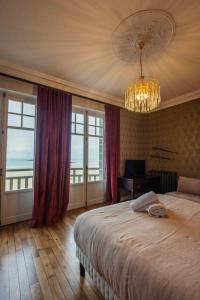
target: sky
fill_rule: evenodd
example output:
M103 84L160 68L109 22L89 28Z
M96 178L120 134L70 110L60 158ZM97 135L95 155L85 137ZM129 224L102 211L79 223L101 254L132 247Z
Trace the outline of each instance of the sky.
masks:
M27 160L27 166L30 166L30 161L33 160L34 152L34 131L28 130L8 128L7 139L7 162L9 162L9 168L13 168L11 167L18 164L12 160L23 160L22 166L26 165ZM34 122L35 106L31 104L24 103L22 108L22 102L9 100L8 111L9 111L8 118L8 126L14 126L21 127L21 121L24 127L34 128ZM72 135L72 139L71 158L72 165L76 166L83 167L83 158L84 154L83 151L84 147L83 142L83 136L77 135ZM95 137L88 137L88 167L99 167L99 138ZM22 116L22 110L24 114L28 114L30 116ZM83 119L78 121L83 122Z

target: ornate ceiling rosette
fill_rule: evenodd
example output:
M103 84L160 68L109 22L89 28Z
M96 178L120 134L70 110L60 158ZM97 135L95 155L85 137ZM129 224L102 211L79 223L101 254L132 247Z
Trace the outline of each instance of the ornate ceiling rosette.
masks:
M134 61L138 59L138 45L142 40L145 45L145 49L144 54L145 58L157 54L169 45L173 39L175 34L175 23L171 15L163 10L155 9L150 9L136 12L121 21L120 23L113 32L112 37L112 44L115 55L122 60L127 61Z

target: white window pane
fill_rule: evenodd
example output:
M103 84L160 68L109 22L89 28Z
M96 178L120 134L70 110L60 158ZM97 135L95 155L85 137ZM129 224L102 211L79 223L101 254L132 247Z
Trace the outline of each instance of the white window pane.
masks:
M6 168L9 169L32 169L33 167L34 144L34 132L32 131L14 129L8 128L7 139L7 157Z
M88 119L88 124L91 125L95 125L95 117L91 116L89 116Z
M23 127L26 128L34 129L35 123L35 119L36 118L32 117L23 116Z
M100 133L100 128L98 127L96 127L96 135L98 135L99 137Z
M100 126L100 118L96 118L96 126Z
M75 133L75 125L76 124L72 123L72 130L71 128L72 133Z
M103 126L103 118L100 118L100 126Z
M99 138L97 137L89 137L88 142L89 142L88 147L88 167L91 168L95 168L99 169Z
M22 102L18 101L9 100L8 103L8 112L19 113L19 115L22 111Z
M93 126L89 126L89 135L95 135L95 127Z
M33 168L34 146L34 131L31 131L8 128L7 139L7 143L6 176L6 182L5 191L11 191L21 189L32 188Z
M24 103L23 104L23 114L34 116L35 116L35 105L34 104Z
M103 136L103 127L101 127L99 128L100 134L100 136Z
M96 135L99 136L103 136L103 128L101 127L96 127Z
M84 126L79 124L76 124L76 133L79 134L83 134L84 132Z
M75 114L76 113L72 112L72 122L75 122Z
M104 149L103 142L103 138L95 137L91 137L91 135L88 139L88 181L98 181L103 179L103 154Z
M73 135L72 134L71 149L71 169L70 173L71 175L70 182L73 183L82 183L83 181L83 169L84 151L84 141L83 136Z
M20 115L8 114L8 126L21 127L21 117Z
M76 113L76 122L79 123L83 124L84 122L84 115L82 114Z

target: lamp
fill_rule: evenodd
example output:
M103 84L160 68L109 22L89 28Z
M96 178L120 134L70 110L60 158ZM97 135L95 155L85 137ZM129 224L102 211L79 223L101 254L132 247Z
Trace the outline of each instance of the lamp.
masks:
M139 79L138 79L133 83L129 85L125 94L125 108L131 111L136 112L145 113L150 111L156 108L160 102L161 101L160 94L160 88L159 83L157 80L153 79L144 79L143 72L142 57L144 45L144 44L143 40L138 43L138 47L140 51L140 68L141 74Z

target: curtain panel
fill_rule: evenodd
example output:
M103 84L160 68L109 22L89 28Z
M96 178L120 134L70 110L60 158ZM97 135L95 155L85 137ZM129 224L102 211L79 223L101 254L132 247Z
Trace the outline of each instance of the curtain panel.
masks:
M106 189L106 204L111 204L117 202L117 177L119 176L120 162L120 108L112 105L106 104L105 107L105 167Z
M36 142L35 153L34 191L34 198L33 213L32 226L36 227L44 225L50 226L57 221L62 219L67 209L69 198L70 176L71 139L71 127L72 105L72 96L65 92L46 87L38 86L37 111Z

